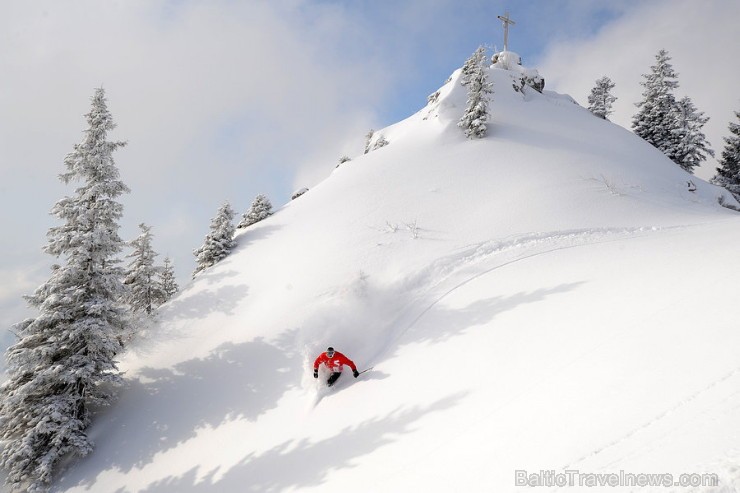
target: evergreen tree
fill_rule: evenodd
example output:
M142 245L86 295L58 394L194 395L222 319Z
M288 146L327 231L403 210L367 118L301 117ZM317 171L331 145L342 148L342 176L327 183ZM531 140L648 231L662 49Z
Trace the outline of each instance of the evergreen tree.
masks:
M670 58L665 50L660 50L656 57L656 64L652 66L650 74L643 74L644 81L640 83L645 89L643 93L643 100L637 104L638 112L633 118L632 125L633 132L666 154L670 158L674 158L670 153L675 147L676 137L673 131L676 127L675 114L676 101L672 91L678 87L677 76L669 62Z
M372 149L371 148L371 144L374 134L374 130L370 129L366 135L365 138L365 143L364 154L368 154Z
M93 449L85 431L90 423L90 406L109 404L114 396L111 386L120 382L121 378L114 357L123 348L119 337L127 327L125 311L118 301L125 291L121 281L122 273L117 256L125 245L117 233L123 207L116 199L129 190L121 180L111 154L126 143L107 141L107 134L116 127L106 105L103 88L95 90L91 110L86 116L89 126L83 139L64 160L67 172L59 176L64 183L80 182L73 196L58 200L51 213L64 222L48 231L47 253L64 258L64 265L54 265L50 278L26 299L39 315L16 325L19 341L8 349L6 356L9 378L2 388L0 434L3 444L0 461L7 472L7 483L16 488L42 492L48 487L54 467L66 454L85 455Z
M164 260L164 265L159 273L160 279L160 283L164 296L163 303L168 301L179 291L179 287L176 281L173 264L168 256Z
M216 216L211 220L210 232L205 238L204 244L193 252L197 260L197 266L193 274L193 278L201 271L217 263L227 256L236 244L234 237L235 229L232 222L235 214L229 203L225 202L219 209Z
M724 137L725 145L719 161L720 167L717 168L717 174L711 181L725 188L732 193L735 198L740 202L740 124L731 122L729 124L730 137ZM740 112L735 112L736 117L740 122Z
M129 266L124 282L129 287L128 299L134 312L141 311L151 314L154 308L166 301L166 296L159 279L163 268L154 266L154 260L157 255L152 248L152 237L151 228L143 223L138 226L141 230L140 236L131 242L134 252L127 256L133 258Z
M309 189L305 187L303 187L292 193L291 200L295 200L309 191Z
M344 155L339 158L339 161L335 168L337 168L343 164L350 161L352 159L345 155Z
M471 77L478 71L485 61L486 57L485 49L483 46L479 46L473 54L473 55L466 60L462 68L460 81L462 86L467 86L470 82Z
M467 138L471 139L484 137L487 131L488 105L492 92L492 83L488 82L488 77L484 62L486 57L484 48L480 46L466 63L463 70L463 76L461 83L468 87L468 96L466 109L458 124L463 130ZM465 66L469 66L469 73L465 74Z
M236 228L245 228L262 220L272 215L272 205L268 198L264 194L259 194L254 200L250 208L242 217L242 219Z
M595 86L592 90L588 98L589 107L588 108L593 114L603 119L608 119L608 115L612 114L612 104L616 101L616 97L612 95L610 91L616 86L609 77L604 76L596 81Z
M677 102L674 110L676 126L673 131L674 138L674 146L667 152L673 160L689 173L693 173L693 169L707 159L707 155L714 156L714 152L710 147L702 128L709 119L701 112L697 111L690 98L686 97Z
M385 137L383 134L379 134L379 135L372 147L372 150L376 150L386 146L390 143Z

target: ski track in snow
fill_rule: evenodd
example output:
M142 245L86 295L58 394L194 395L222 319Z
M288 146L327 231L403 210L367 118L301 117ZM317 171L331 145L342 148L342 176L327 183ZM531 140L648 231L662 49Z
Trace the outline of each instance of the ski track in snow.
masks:
M469 283L496 270L518 262L557 251L597 244L642 237L647 234L671 230L685 229L690 226L658 227L654 226L640 227L602 228L589 228L559 231L531 233L507 238L488 241L464 248L460 253L439 259L405 281L406 290L411 291L416 288L428 286L425 292L416 296L416 300L398 320L412 316L412 320L390 340L388 344L368 360L367 364L372 365L398 345L398 341L440 302L457 290ZM482 262L493 262L492 266L483 269L475 268ZM420 303L424 306L415 316L407 314L416 309ZM473 270L475 274L465 275L467 270ZM454 283L453 287L445 288L450 282Z

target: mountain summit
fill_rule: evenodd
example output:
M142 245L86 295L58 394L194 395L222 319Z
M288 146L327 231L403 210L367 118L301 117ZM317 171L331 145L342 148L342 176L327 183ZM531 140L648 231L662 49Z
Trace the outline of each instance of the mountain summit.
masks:
M717 201L735 202L728 193L689 174L631 132L593 115L566 96L546 90L538 73L520 67L518 56L508 52L484 71L493 89L485 138L469 140L457 125L469 97L458 69L419 112L371 135L367 153L344 162L325 180L265 219L237 232L237 247L228 258L202 272L179 296L161 308L158 325L142 335L121 361L127 382L115 407L101 411L90 431L97 448L91 456L68 466L58 491L185 492L272 492L513 491L552 473L631 473L712 473L737 488L738 391L736 295L729 289L740 275L736 249L740 235L740 218ZM368 371L355 379L347 371L330 391L319 388L312 374L313 360L331 345Z

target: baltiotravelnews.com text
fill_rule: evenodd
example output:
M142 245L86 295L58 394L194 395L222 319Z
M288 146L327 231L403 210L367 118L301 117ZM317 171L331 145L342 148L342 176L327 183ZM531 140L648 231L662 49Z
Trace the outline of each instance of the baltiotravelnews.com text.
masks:
M719 482L718 474L709 473L685 473L677 475L670 473L634 473L621 471L610 473L587 473L576 470L557 471L553 470L540 470L536 472L530 472L526 470L515 470L515 487L566 487L570 486L587 487L649 487L653 486L664 487L684 487L717 486Z

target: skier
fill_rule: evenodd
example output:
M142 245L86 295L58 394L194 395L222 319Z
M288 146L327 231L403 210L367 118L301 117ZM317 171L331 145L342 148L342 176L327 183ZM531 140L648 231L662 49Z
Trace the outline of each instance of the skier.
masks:
M330 387L335 383L342 373L344 365L347 365L352 369L354 378L358 378L359 374L355 364L348 358L340 352L335 351L333 347L328 347L326 352L320 354L316 359L313 366L314 374L314 378L318 378L318 370L320 364L324 364L331 372L326 384Z

